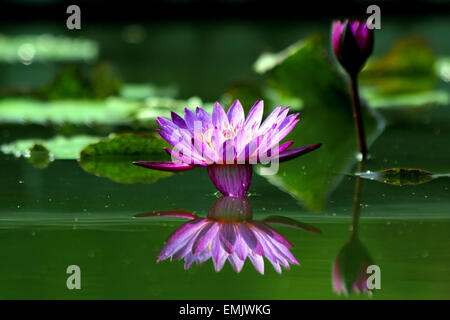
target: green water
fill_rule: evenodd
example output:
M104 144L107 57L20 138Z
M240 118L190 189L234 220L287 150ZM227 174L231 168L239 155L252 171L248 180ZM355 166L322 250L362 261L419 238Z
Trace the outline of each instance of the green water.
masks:
M266 259L264 275L260 275L247 259L241 274L235 273L227 261L221 272L215 273L212 260L184 271L182 261L155 261L165 241L184 221L178 218L147 219L133 217L139 214L161 210L182 209L204 217L216 199L215 190L203 168L157 180L154 184L122 184L88 173L74 160L56 160L44 169L35 168L23 158L0 154L0 299L268 299L333 299L337 298L400 299L450 299L450 178L441 177L422 184L399 186L362 179L358 230L359 238L381 271L381 289L376 289L371 297L364 295L339 296L334 293L332 282L332 263L349 238L353 212L356 178L350 174L357 170L353 154L348 155L348 168L332 170L324 166L322 174L332 180L320 212L312 212L299 200L284 192L264 178L255 174L250 189L254 220L272 215L286 216L314 226L323 232L319 235L280 226L274 228L294 244L293 255L302 263L278 275ZM166 24L149 26L146 41L137 45L117 45L116 38L122 29L112 26L111 32L104 32L97 26L87 29L84 35L100 41L102 57L116 61L121 72L129 82L149 81L164 85L173 82L179 85L181 96L199 95L212 100L222 93L229 82L237 78L256 79L250 67L260 52L267 49L277 51L313 31L329 32L329 20L308 26L303 23L275 27L269 23L255 26L245 23L219 24L210 29L200 24ZM385 110L386 128L370 147L371 159L365 164L365 170L377 170L396 167L425 169L437 174L450 174L450 110L447 106L401 111ZM376 49L380 52L386 49L395 37L419 30L429 38L438 54L448 54L450 49L441 30L448 25L448 20L424 19L404 24L386 20L386 31L381 32ZM2 65L1 85L35 86L50 79L56 67L52 65L35 64L31 66ZM22 138L54 136L56 129L46 126L1 124L0 143ZM67 290L68 265L78 265L81 270L81 290ZM299 171L310 162L324 161L319 150L295 160ZM33 26L14 26L3 29L8 34L32 33ZM40 26L36 32L57 32L65 27ZM131 128L109 128L115 132L131 130ZM311 183L318 177L310 175ZM180 54L187 59L175 59ZM218 74L226 75L214 81ZM194 73L199 81L192 81Z

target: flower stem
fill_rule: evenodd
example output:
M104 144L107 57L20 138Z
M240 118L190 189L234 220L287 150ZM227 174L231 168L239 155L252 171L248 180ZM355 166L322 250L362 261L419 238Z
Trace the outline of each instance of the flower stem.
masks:
M357 79L357 75L350 75L350 89L352 98L353 114L358 142L358 148L363 160L367 160L367 147L366 143L364 127L362 119L360 102L358 86Z

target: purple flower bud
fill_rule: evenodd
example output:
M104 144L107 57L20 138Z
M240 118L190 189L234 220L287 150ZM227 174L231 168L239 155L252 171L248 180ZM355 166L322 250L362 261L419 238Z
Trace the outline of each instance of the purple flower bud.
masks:
M367 272L367 267L373 264L372 260L363 244L356 238L352 238L341 250L338 255L333 264L333 271L332 275L333 281L333 290L339 295L343 293L347 295L353 292L357 294L372 292L368 289L367 282L369 275Z
M343 22L337 21L333 22L332 33L332 43L334 52L339 62L351 76L356 76L362 68L373 50L374 40L373 30L368 28L366 22L358 20L356 21L351 21L347 20Z

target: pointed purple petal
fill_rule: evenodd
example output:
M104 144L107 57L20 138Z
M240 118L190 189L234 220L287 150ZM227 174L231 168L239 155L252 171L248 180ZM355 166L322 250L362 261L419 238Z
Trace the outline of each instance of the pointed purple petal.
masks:
M245 261L246 258L248 253L249 253L249 249L246 244L244 240L239 236L238 236L234 247L236 256L240 259L240 260ZM238 223L241 224L243 223Z
M212 119L210 114L203 109L199 107L197 107L196 110L196 115L198 119L202 122L203 129L212 128Z
M229 122L225 112L222 106L217 102L216 102L213 109L212 116L212 121L214 128L215 128L221 131L229 128Z
M234 251L234 245L236 241L236 231L232 222L224 222L219 232L219 236L220 242L222 245L222 247L227 253L232 254Z
M231 106L227 113L227 117L231 128L235 129L235 130L243 127L243 125L245 118L245 114L242 106L239 100L236 100Z
M183 163L163 162L152 162L140 161L136 161L132 164L146 168L163 171L175 172L179 172L191 170L195 168L195 166L192 166L188 164Z
M181 128L187 129L187 126L185 120L180 116L174 112L171 112L171 116L172 122L176 125Z
M209 228L204 228L199 234L197 238L192 247L193 253L197 254L198 253L206 249L208 246L212 241L217 234L217 233L219 229L219 223L217 222L211 222L211 224L207 227Z
M288 149L284 151L279 154L279 161L281 162L293 159L310 152L318 148L323 144L320 143L312 145L296 148Z
M244 240L249 248L254 251L256 249L258 242L253 232L250 228L246 223L239 223L238 226L238 231L243 240Z
M264 260L262 256L254 253L252 253L248 255L249 258L252 263L257 271L261 274L264 274Z
M198 120L196 116L192 111L187 108L185 108L185 122L190 132L193 133L194 131L194 129L195 121L199 121Z
M183 155L169 148L165 147L164 146L164 150L169 153L169 154L172 158L172 159L194 166L209 166L207 165L209 164L202 160L198 160L195 158L190 157L190 158Z
M256 132L259 128L263 115L264 103L261 99L255 102L255 103L248 113L246 120L244 124L244 127L246 131L254 130Z
M229 261L232 267L235 271L235 272L240 273L241 269L242 270L245 260L240 260L237 256L233 255L229 255L228 258Z
M280 106L277 106L269 115L264 121L261 125L258 131L258 133L259 135L264 134L269 130L272 128L273 124L275 124L278 116L280 112L281 108Z

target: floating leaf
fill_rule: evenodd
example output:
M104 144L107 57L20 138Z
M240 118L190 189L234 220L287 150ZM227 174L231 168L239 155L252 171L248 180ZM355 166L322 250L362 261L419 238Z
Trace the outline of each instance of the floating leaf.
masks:
M450 57L445 57L438 59L438 60L435 65L436 66L435 68L437 73L442 80L443 81L448 83L449 81L450 83Z
M79 38L60 36L56 36L47 34L36 36L10 36L0 35L0 61L12 63L19 62L26 64L30 64L34 61L86 61L95 59L98 54L98 44L92 40Z
M428 171L423 169L407 168L392 168L372 172L371 171L356 173L356 175L366 179L373 180L389 184L401 186L405 185L420 184L425 183L432 180L434 177L432 173Z
M44 152L44 149L48 151L54 159L76 159L80 151L86 146L99 140L99 137L84 135L80 135L71 137L57 136L48 140L38 139L29 139L19 140L2 145L0 149L3 153L12 154L18 157L22 156L26 157L30 157L31 151L40 152L38 151Z
M326 196L337 183L340 178L332 173L341 170L345 170L355 162L357 149L351 102L347 87L340 76L325 57L323 40L319 37L311 37L305 41L292 46L278 56L273 54L271 63L267 62L263 69L260 62L255 63L259 71L265 71L268 78L269 85L286 97L293 97L303 102L303 106L300 123L289 133L288 140L294 140L296 146L306 145L323 142L322 148L305 156L281 164L277 174L266 176L267 180L290 194L297 199L307 208L314 211L322 211ZM369 142L373 141L379 131L375 127L381 128L381 122L377 122L374 116L366 110L363 110L364 121Z
M427 107L431 105L435 106L446 105L450 105L450 95L448 91L440 90L434 90L411 93L383 94L376 90L372 90L371 88L365 88L362 91L363 96L369 101L371 106L375 108L384 108L407 107Z
M138 167L132 164L133 161L141 160L152 161L160 161L167 160L168 156L164 149L167 144L164 140L154 133L137 134L129 133L115 135L87 146L81 151L79 159L79 164L85 171L102 177L106 177L116 182L123 183L151 183L161 178L170 176L172 173L160 171L150 170Z
M97 100L69 100L45 102L31 99L21 98L5 98L0 100L0 122L17 123L28 122L40 124L53 123L60 124L64 123L83 124L91 124L95 123L104 124L126 124L131 122L130 114L141 107L143 103L125 100L120 98L110 98L103 101Z
M159 87L155 85L151 84L124 84L120 90L120 95L124 98L130 100L143 100L152 97L161 97L174 98L178 93L178 88L171 86L163 87Z
M89 145L84 148L80 153L80 159L89 157L112 156L137 155L141 156L150 155L162 156L163 155L167 156L167 153L162 149L168 145L160 136L152 132L150 133L144 133L140 134L130 133L126 133L118 134Z
M46 168L51 161L52 161L53 155L49 152L47 148L41 144L37 143L39 144L34 144L28 151L29 153L28 160L31 164L37 168L42 169Z
M426 40L415 36L411 36L399 40L384 56L370 60L368 65L361 74L361 84L373 86L381 93L385 94L404 93L408 93L420 91L428 91L434 88L437 81L437 76L435 72L435 66L436 58L430 45Z

